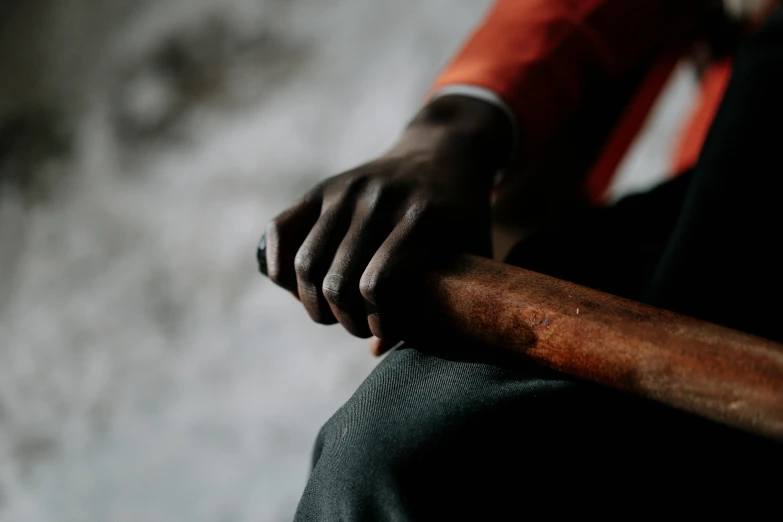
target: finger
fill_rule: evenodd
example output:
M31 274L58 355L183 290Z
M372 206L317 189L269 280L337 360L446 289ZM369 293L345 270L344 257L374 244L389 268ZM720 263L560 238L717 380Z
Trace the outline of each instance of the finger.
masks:
M299 202L269 222L266 229L266 268L269 279L273 282L297 295L297 281L294 266L294 262L296 254L312 228L317 221L321 211L321 198L316 192L305 197Z
M422 250L420 246L424 230L420 216L423 209L419 206L413 206L407 212L372 258L360 280L360 291L365 300L369 328L374 335L380 338L391 338L399 328L384 316L384 311L399 309L404 288L408 286L408 279L413 273L415 267L414 260L422 261L422 257L416 254Z
M380 356L381 352L381 349L383 345L383 340L374 336L370 339L369 344L371 353L375 356Z
M400 341L396 341L381 339L377 337L372 337L370 340L370 348L371 352L374 356L379 357L392 350L403 343Z
M323 294L337 320L353 335L363 338L368 338L372 335L368 324L365 302L359 287L361 277L373 256L393 228L390 217L382 215L378 210L380 203L380 196L366 195L361 206L354 215L351 225L335 254L333 261L323 282Z
M294 264L299 298L312 319L321 324L335 324L337 320L323 294L323 284L324 278L331 264L337 249L345 236L350 223L350 210L345 197L338 202L324 209L320 217L301 246L295 257Z

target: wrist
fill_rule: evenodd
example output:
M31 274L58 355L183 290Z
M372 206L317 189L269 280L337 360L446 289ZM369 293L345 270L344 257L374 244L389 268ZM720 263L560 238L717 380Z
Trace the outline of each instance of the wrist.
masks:
M467 96L449 94L435 99L423 108L412 121L406 130L402 142L417 143L425 147L430 147L438 153L449 155L456 161L494 177L495 172L508 165L513 148L514 133L512 123L504 112L496 106L485 101Z

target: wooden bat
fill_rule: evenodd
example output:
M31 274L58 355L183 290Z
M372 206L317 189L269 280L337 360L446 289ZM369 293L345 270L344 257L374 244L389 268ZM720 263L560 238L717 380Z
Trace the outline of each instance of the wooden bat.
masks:
M426 324L440 331L447 331L466 339L532 358L540 364L579 378L629 392L748 431L783 440L783 345L751 335L646 305L488 259L463 254L448 267L427 274L421 282L418 310L427 310ZM399 312L400 337L413 342L421 333L422 321ZM258 257L261 271L266 272L263 238Z

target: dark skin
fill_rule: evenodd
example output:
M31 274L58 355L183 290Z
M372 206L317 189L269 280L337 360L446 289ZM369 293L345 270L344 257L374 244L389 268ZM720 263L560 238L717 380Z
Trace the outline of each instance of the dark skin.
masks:
M298 297L313 320L322 324L340 323L349 333L362 338L376 337L371 347L374 353L381 354L394 344L393 334L385 323L383 312L389 290L419 272L435 259L466 253L491 256L490 199L495 174L508 160L512 146L512 127L505 114L491 104L467 97L450 95L436 99L421 110L390 150L375 160L323 181L296 203L271 221L266 228L268 275L274 283L293 292Z

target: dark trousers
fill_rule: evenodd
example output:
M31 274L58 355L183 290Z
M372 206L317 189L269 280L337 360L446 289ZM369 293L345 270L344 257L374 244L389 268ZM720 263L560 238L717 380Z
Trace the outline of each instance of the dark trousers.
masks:
M539 513L594 512L634 517L660 509L718 513L734 503L746 512L774 508L765 514L778 517L783 496L783 445L645 400L575 380L529 363L491 360L480 347L443 357L449 350L407 346L390 353L344 406L323 427L316 444L313 470L297 512L297 520L515 520ZM779 12L741 45L730 86L694 171L649 193L627 198L612 208L583 212L518 244L507 259L510 263L783 342L783 255L781 249L783 178L783 10Z

